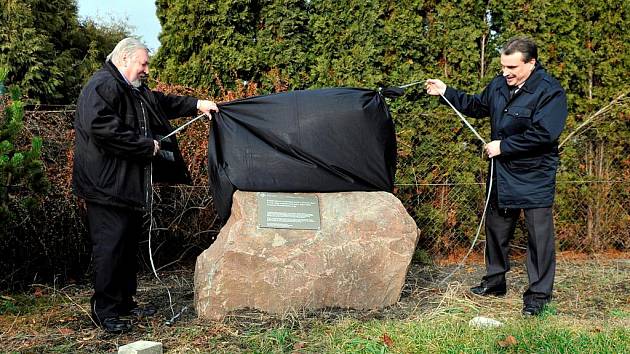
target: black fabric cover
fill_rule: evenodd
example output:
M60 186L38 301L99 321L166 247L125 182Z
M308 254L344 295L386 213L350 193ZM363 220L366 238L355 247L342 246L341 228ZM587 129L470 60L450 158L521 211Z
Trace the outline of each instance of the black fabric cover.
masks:
M374 90L349 88L331 88L314 90L296 91L248 98L220 104L209 139L209 172L210 184L219 217L225 221L229 216L234 190L280 192L393 191L396 160L396 146L394 126L391 116L382 96Z
M387 98L391 98L394 99L400 97L404 95L404 89L403 89L399 87L387 87L381 90L381 95L382 95Z

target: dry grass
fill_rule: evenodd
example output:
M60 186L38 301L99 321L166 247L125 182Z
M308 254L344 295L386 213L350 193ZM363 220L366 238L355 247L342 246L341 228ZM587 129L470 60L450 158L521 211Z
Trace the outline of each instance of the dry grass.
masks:
M467 319L480 315L497 319L504 322L519 321L522 303L521 295L527 284L523 261L517 259L508 275L509 289L505 298L487 298L471 295L467 288L476 284L483 273L483 265L478 263L466 265L446 283L439 283L456 265L430 266L412 263L400 302L386 309L371 311L359 311L344 309L326 309L314 311L294 311L281 316L272 316L253 310L244 310L233 313L220 323L198 320L192 310L185 312L177 323L169 327L164 322L171 317L167 294L162 285L147 274L140 281L139 300L152 302L160 307L158 315L150 319L136 321L132 332L121 335L110 335L94 327L87 315L91 288L87 285L71 285L61 288L53 286L33 285L29 294L4 294L0 300L0 349L24 352L104 352L116 350L119 346L138 340L160 341L171 352L212 351L235 352L252 350L251 343L255 342L264 347L266 341L287 342L299 347L301 342L295 338L295 333L327 333L354 321L408 322L418 320L454 318ZM630 328L630 254L620 254L618 258L592 256L584 257L559 257L554 300L551 306L554 320L565 327L597 332L609 327ZM170 288L176 312L184 306L192 307L192 270L184 269L161 274L163 280Z

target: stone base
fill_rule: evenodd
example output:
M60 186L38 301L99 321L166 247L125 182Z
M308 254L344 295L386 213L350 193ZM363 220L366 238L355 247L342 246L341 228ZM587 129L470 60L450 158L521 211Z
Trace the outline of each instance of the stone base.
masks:
M418 238L417 227L399 200L390 193L376 192L315 193L320 200L321 230L270 229L257 227L257 193L237 191L234 196L231 216L213 244L197 258L195 274L195 307L200 318L220 319L234 309L252 308L271 313L330 307L365 309L375 309L394 304L398 301Z

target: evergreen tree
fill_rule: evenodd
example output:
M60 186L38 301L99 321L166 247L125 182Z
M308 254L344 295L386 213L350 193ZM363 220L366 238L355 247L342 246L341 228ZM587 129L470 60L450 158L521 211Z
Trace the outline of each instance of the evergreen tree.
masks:
M9 69L7 80L20 87L27 98L36 102L47 103L74 103L82 85L93 72L95 67L99 67L116 43L128 34L125 25L118 24L99 26L89 19L81 23L78 19L76 0L0 0L0 64Z
M258 5L250 0L227 0L210 2L203 0L179 1L157 0L156 4L158 17L162 26L160 37L161 46L152 62L161 80L174 84L213 88L214 93L220 92L216 84L231 86L237 80L252 80L257 73L255 34Z
M441 1L437 2L429 20L429 26L428 37L434 39L430 45L431 54L437 52L436 63L441 72L434 73L445 80L446 84L468 91L477 91L482 88L494 77L494 73L488 73L485 65L486 59L496 56L496 52L488 49L487 42L490 30L487 16L488 8L485 1L479 0L464 0L459 2Z
M399 154L397 181L402 184L451 182L458 183L485 182L487 164L481 152L481 145L450 109L424 94L422 82L431 77L440 78L450 86L477 94L501 71L500 50L506 41L515 36L529 36L539 44L539 60L551 75L557 78L566 90L569 101L569 115L565 136L613 98L630 90L625 79L630 68L629 3L620 1L582 0L570 2L558 0L464 0L456 2L443 0L345 0L337 1L259 0L243 1L225 0L211 1L160 0L158 4L163 26L163 39L157 63L157 74L164 80L194 86L215 87L216 81L232 88L237 80L255 80L265 93L285 89L348 86L371 88L417 82L421 84L407 89L406 97L389 103L396 124ZM450 202L449 186L438 188L401 189L397 192L421 224L434 225L433 230L423 229L425 236L438 235L457 221L457 235L470 235L478 206L468 201L479 200L484 191L482 187L458 191L460 200ZM581 135L602 145L617 175L627 175L627 151L629 147L628 99L606 113L611 124L601 124ZM564 148L560 174L580 169L580 156L589 152L577 143ZM489 139L490 125L489 119L469 119L482 136ZM420 194L432 201L423 203L406 199ZM203 50L216 44L221 48Z
M4 107L4 117L0 118L0 223L4 223L11 217L10 202L14 199L19 199L27 206L32 205L38 193L44 192L48 186L43 163L40 158L42 142L40 137L33 137L30 149L26 150L19 148L19 140L23 127L23 104L20 100L20 91L13 86L10 90L10 97L4 94L4 82L8 73L8 69L0 67L0 107Z
M260 4L255 36L257 57L256 61L259 72L255 80L260 80L262 92L270 92L306 88L309 84L309 67L313 59L310 53L311 38L308 29L309 15L308 17L309 3L303 0L262 0Z
M429 36L429 19L432 13L434 4L419 0L404 0L402 1L388 1L385 10L385 19L383 25L384 36L383 41L385 49L383 56L383 68L386 75L384 82L390 85L402 85L426 79L428 72L435 66L437 54L431 47L433 43Z
M9 1L5 0L0 2L0 65L10 68L9 81L18 84L23 87L27 96L34 97L44 97L55 96L58 87L62 80L62 72L54 64L54 46L48 34L36 27L36 21L33 11L33 3L24 1Z
M311 68L311 84L316 87L335 86L348 86L376 88L385 80L384 65L385 46L384 41L385 34L384 27L386 12L386 3L375 0L344 0L338 1L314 0L310 2L311 8L311 16L309 27L313 41L312 48L312 54L315 59Z

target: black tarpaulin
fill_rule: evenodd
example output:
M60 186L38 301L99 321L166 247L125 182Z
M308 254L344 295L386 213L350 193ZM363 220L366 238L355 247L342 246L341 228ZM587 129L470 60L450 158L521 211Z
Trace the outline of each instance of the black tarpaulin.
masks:
M234 190L279 192L392 191L395 172L396 148L394 125L383 97L376 91L364 89L344 88L297 91L248 98L220 104L209 139L209 172L210 184L218 214L224 222L229 216Z

